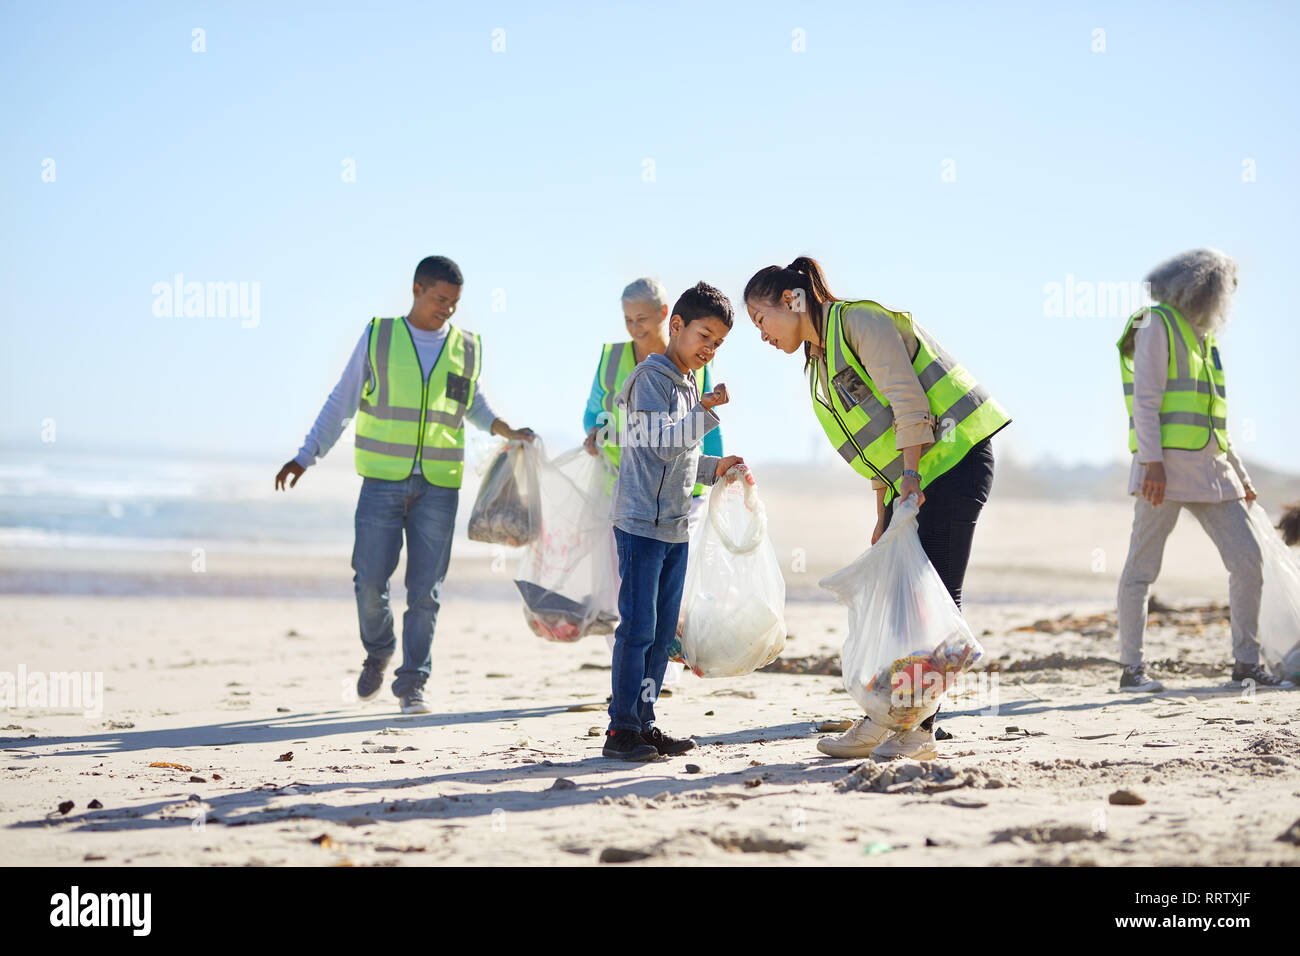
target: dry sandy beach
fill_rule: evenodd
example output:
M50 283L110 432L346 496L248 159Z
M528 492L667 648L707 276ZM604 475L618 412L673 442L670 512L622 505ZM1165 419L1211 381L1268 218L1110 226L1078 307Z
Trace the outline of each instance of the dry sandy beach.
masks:
M557 646L529 634L505 572L483 556L454 557L435 640L430 716L402 717L387 692L368 704L349 700L361 659L346 554L304 561L211 552L204 575L190 573L190 554L0 552L0 670L104 672L104 710L94 715L19 706L0 714L0 863L27 865L118 865L722 864L755 865L1295 864L1300 846L1280 838L1300 817L1300 693L1262 692L1250 696L1228 686L1229 641L1222 611L1153 615L1146 657L1169 690L1157 696L1118 694L1112 595L1127 538L1127 502L1072 505L999 499L979 528L965 614L986 648L985 687L997 686L996 703L975 684L944 711L939 724L954 734L931 765L832 760L814 750L820 722L855 715L838 676L766 671L735 679L703 680L688 674L659 711L669 733L692 733L700 747L685 756L636 766L600 758L609 657L603 637ZM856 556L863 529L809 526L769 488L774 540L783 557L800 547L805 571L790 571L789 640L783 659L833 660L845 635L845 610L817 596L816 579ZM1225 601L1226 576L1205 536L1185 516L1170 545L1159 599L1176 607ZM121 596L106 584L124 576L146 580L154 596ZM1110 803L1122 789L1144 802ZM1021 630L1067 614L1084 618ZM58 582L64 593L41 593L40 582Z

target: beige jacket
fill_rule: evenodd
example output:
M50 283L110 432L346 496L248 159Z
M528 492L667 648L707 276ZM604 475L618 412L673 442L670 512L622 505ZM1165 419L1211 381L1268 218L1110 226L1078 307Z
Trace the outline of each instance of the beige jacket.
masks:
M875 386L885 397L893 410L897 450L921 444L924 449L935 442L935 422L924 390L912 366L912 359L919 348L915 335L901 331L890 317L890 312L874 302L858 302L846 306L841 313L845 338ZM812 350L821 388L825 396L830 394L824 350L814 346ZM878 489L886 487L879 479L871 478L872 487Z

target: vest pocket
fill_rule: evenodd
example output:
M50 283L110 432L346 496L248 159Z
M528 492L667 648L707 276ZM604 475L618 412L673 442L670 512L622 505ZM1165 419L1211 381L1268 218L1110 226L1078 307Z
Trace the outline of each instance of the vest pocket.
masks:
M449 399L467 405L469 401L470 383L469 379L456 373L448 373L446 384L446 394Z

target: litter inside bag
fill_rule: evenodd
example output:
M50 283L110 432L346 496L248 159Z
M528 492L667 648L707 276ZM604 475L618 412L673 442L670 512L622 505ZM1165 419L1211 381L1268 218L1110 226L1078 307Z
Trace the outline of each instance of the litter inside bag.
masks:
M973 666L984 653L923 550L917 532L918 505L913 497L897 503L889 527L875 544L846 567L818 582L848 607L849 629L841 654L844 687L873 721L896 730L909 730L937 711L942 699L961 674Z
M1271 672L1286 679L1300 679L1300 559L1283 541L1259 502L1251 502L1248 507L1252 529L1260 546L1263 581L1258 629L1261 659Z
M558 641L573 641L589 634L612 634L619 618L615 612L598 608L593 618L591 603L574 600L526 581L516 579L515 583L523 598L525 618L536 635Z
M537 442L508 441L493 459L481 484L468 523L468 538L475 541L518 547L532 542L538 533L540 524L537 468L541 453Z
M550 459L540 454L536 473L541 529L521 557L515 583L521 594L525 619L534 633L549 640L571 642L590 634L611 634L617 622L618 579L612 532L609 472L613 469L604 455L592 456L582 446Z
M766 511L756 492L755 480L744 465L736 465L711 490L704 520L699 522L690 543L682 600L680 650L676 640L670 648L670 658L680 651L681 659L700 677L737 676L751 672L773 661L784 647L786 628L784 617L785 586L776 552L767 536Z

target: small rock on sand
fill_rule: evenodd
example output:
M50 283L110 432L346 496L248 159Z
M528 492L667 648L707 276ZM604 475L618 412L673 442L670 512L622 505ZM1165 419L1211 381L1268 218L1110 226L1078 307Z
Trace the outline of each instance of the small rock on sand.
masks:
M552 790L573 790L577 789L577 784L570 779L561 777L556 779L550 788Z
M638 861L650 858L653 854L647 851L615 847L607 847L601 851L599 859L601 863L621 863Z
M848 731L852 726L852 721L845 719L828 719L820 722L816 728L818 732L827 733L833 732L840 733Z
M684 768L685 772L689 774L701 773L701 766L691 763L687 763Z
M1142 805L1146 803L1145 799L1132 790L1120 789L1110 794L1108 800L1111 805Z
M1275 839L1281 842L1287 842L1300 847L1300 819L1297 819L1292 825Z

